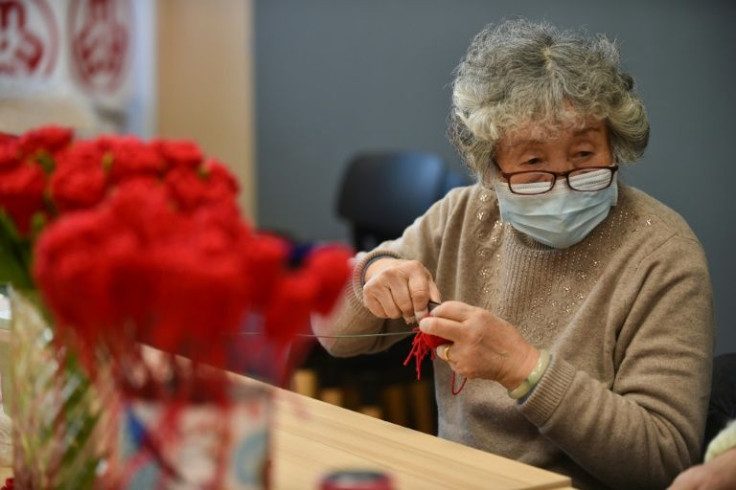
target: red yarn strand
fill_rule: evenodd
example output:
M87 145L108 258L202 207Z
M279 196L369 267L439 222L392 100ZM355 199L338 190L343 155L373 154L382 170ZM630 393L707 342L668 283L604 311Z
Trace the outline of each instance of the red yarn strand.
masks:
M417 380L421 380L421 364L428 353L433 361L436 356L436 347L450 342L446 339L421 332L417 326L413 330L416 334L413 339L411 349L403 364L405 367L414 357ZM453 395L457 395L463 390L468 378L464 378L458 389L456 386L456 374L453 370L452 376L451 391Z

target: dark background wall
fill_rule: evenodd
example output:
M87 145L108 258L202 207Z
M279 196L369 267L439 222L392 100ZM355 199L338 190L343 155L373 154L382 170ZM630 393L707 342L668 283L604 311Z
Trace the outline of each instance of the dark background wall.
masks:
M255 17L257 198L258 226L283 231L305 240L348 240L348 229L335 215L336 192L348 158L366 149L419 149L439 153L454 169L461 169L457 156L445 137L452 73L473 35L486 23L517 16L548 20L562 27L585 27L591 33L601 32L620 41L626 68L632 73L649 112L652 130L650 146L643 162L622 172L626 181L656 197L682 214L705 245L716 295L717 352L736 351L736 301L732 300L736 275L736 116L736 3L729 0L626 0L599 2L580 0L547 1L437 0L257 0Z

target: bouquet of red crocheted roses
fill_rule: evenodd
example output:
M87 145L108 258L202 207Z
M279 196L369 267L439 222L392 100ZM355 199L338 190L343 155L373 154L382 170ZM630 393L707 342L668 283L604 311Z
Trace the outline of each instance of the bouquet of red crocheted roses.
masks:
M350 249L338 246L320 246L297 258L291 242L255 231L242 217L236 205L238 183L223 164L208 157L192 142L157 140L147 143L133 137L104 136L88 140L75 140L70 130L49 126L17 137L0 136L0 279L25 287L37 286L61 336L76 343L87 365L94 372L94 358L100 345L123 372L138 358L141 341L206 365L227 366L230 359L247 357L249 352L228 352L234 344L225 340L230 336L259 334L260 341L249 343L255 351L265 346L283 354L302 330L308 328L309 313L330 311L349 275Z

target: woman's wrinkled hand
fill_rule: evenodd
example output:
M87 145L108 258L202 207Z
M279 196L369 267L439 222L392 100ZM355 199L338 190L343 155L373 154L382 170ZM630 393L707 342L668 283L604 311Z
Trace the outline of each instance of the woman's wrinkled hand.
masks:
M532 371L540 356L539 351L525 340L512 325L487 310L456 301L448 301L434 308L431 314L420 321L419 325L422 332L447 339L452 343L438 346L438 356L447 362L456 373L470 379L479 378L497 381L509 390L516 388Z
M726 490L736 488L736 447L720 455L707 463L694 466L681 473L667 490Z
M363 289L363 303L377 317L394 319L403 317L407 323L414 323L428 313L427 305L430 300L440 303L440 293L429 271L419 261L391 258L382 258L371 263L365 272L365 283Z

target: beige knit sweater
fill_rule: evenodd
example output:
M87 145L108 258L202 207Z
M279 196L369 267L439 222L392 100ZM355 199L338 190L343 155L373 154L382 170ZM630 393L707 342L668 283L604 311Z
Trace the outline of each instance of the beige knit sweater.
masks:
M704 253L696 237L680 216L644 193L620 184L619 201L606 219L582 242L562 251L536 243L501 221L494 192L477 185L453 190L405 231L400 239L384 243L369 254L358 255L356 277L369 257L387 251L422 262L433 275L444 300L457 300L486 308L516 326L529 342L552 353L551 365L530 396L520 403L509 398L503 386L488 380L471 379L459 395L450 394L451 371L445 362L434 360L436 395L439 412L439 436L572 477L576 488L665 488L680 471L699 460L710 383L714 329L711 286ZM331 319L313 326L317 334L386 332L408 330L403 321L387 321L374 317L362 304L362 289L356 284ZM385 349L396 337L321 340L334 356L348 356Z

